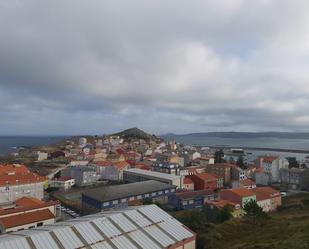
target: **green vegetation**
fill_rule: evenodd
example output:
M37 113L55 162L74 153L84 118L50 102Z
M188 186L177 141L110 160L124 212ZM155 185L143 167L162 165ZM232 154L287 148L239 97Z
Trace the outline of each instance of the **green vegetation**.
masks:
M250 201L246 203L244 207L244 211L246 212L245 217L247 221L252 223L253 225L258 224L256 223L262 219L267 218L268 218L268 216L263 210L257 203L255 200L250 200Z
M239 156L239 157L236 163L241 169L246 169L246 165L245 165L243 156Z
M222 158L224 157L224 153L222 149L218 150L215 152L214 158L215 162L216 163L223 163L226 161Z
M223 249L227 248L232 249L302 249L309 248L309 194L298 194L284 199L282 207L276 212L269 214L266 220L262 213L254 207L255 205L251 203L247 208L256 219L254 223L247 217L235 219L230 219L222 223L215 224L206 219L202 218L200 214L191 213L197 211L183 212L174 216L189 227L198 234L197 243L197 248L201 249L205 248L210 249Z

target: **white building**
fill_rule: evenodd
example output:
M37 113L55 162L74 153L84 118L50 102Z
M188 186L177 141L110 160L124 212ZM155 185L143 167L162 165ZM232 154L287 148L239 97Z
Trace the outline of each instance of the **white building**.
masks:
M60 177L50 181L50 187L59 188L61 190L67 191L68 190L72 188L75 184L75 179L70 177Z
M136 168L131 168L133 169L124 170L123 173L123 180L127 182L136 182L148 180L154 180L170 184L179 187L177 188L182 188L183 184L183 178L184 177L171 174L163 173L140 169Z
M42 199L44 195L44 185L46 178L38 175L29 171L26 166L17 164L11 165L0 165L0 203L8 203L13 202L17 199L24 197L33 197L38 199Z
M80 139L79 137L79 145L81 145L81 146L86 144L87 143L87 139L85 137L81 137Z
M264 172L270 176L270 179L271 183L275 183L280 181L280 169L288 169L289 167L289 163L287 159L278 157L276 156L266 156L264 157L259 157L258 159L258 163L260 167L264 170Z
M38 155L37 161L43 161L48 159L48 153L39 151L37 151L37 157Z

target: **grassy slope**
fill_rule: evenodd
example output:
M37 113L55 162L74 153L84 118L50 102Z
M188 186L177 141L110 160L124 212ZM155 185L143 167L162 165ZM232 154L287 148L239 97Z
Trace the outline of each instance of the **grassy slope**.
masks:
M301 204L303 199L309 199L309 194L303 194L285 198L284 205L286 208L284 210L271 214L271 218L267 220L259 222L257 225L249 224L241 219L234 219L222 224L216 225L208 232L200 236L205 238L205 247L210 249L214 248L218 249L222 248L241 249L239 248L262 249L263 248L276 249L292 248L291 249L309 248L309 206Z

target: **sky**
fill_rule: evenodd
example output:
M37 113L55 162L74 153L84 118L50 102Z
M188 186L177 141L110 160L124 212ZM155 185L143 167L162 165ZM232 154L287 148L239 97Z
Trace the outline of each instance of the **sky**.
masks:
M138 0L123 1L81 0L55 0L51 1L29 0L0 0L0 135L64 135L109 133L131 127L138 127L154 134L220 131L309 131L309 1L305 0L167 0L146 1Z

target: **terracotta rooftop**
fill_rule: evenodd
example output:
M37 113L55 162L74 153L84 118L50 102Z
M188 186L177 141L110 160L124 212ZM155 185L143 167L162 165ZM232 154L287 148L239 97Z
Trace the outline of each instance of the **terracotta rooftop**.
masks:
M251 189L241 188L234 188L236 189L232 189L222 190L223 193L223 191L226 192L231 192L237 195L242 197L246 197L255 195L255 194Z
M27 166L17 164L14 164L10 165L0 165L0 186L10 185L14 185L30 183L43 182L47 179L46 178L42 176L40 176L28 170Z
M239 204L237 204L227 200L207 200L206 202L207 204L211 204L219 208L222 208L227 205L231 206L235 208L237 207L235 206Z
M254 180L247 178L248 179L241 180L240 183L244 186L248 186L255 185L256 184Z
M51 212L49 209L42 209L44 210L40 210L21 214L0 218L0 225L1 223L5 229L6 227L6 229L33 223L55 218L55 217Z
M201 173L193 175L196 176L205 181L216 180L218 180L218 176L214 174L208 173Z
M189 177L185 177L183 183L186 184L193 184L193 182Z
M257 195L263 195L261 194L268 196L268 198L276 197L281 196L280 192L277 190L270 187L257 187L259 188L252 189L255 193Z
M60 204L60 202L58 201L53 201L45 202L35 198L29 197L22 197L24 198L17 199L15 202L16 206L12 208L4 209L0 209L0 216L2 216L16 213L30 211L36 209L48 207L53 206Z

